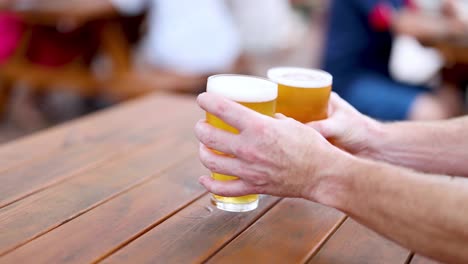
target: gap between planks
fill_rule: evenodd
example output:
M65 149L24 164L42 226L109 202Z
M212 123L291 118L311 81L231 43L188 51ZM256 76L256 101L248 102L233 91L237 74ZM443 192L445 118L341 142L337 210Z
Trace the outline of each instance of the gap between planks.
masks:
M66 181L70 179L75 175L82 173L93 168L99 167L101 165L116 159L138 152L141 147L147 145L145 144L137 143L137 144L119 149L118 153L98 161L89 163L81 167L74 169L63 176L52 179L47 182L24 193L17 196L12 197L12 199L5 201L7 202L0 203L0 209L40 192L46 189ZM161 132L158 138L163 137L170 135L171 130L168 129ZM151 129L154 127L158 127L158 123L156 125L148 127L142 127L143 130ZM149 143L153 143L159 139L156 138L152 140ZM15 168L10 168L0 172L2 173ZM38 159L34 159L27 163L32 163Z
M203 192L203 193L193 199L185 204L176 209L172 212L163 218L158 221L157 221L141 231L137 233L124 242L119 245L118 246L97 259L91 262L93 264L101 262L110 256L116 253L121 249L125 247L145 234L150 231L154 228L163 223L170 218L181 211L197 201L202 198L209 193L207 192Z
M251 224L251 225L244 227L246 228L242 229L239 233L228 240L223 244L215 251L203 261L202 262L202 263L206 263L213 257L227 246L234 240L241 235L247 230L261 218L265 215L275 206L284 199L282 198L280 198L265 209L265 211L254 218Z
M49 188L67 181L73 178L73 176L78 175L97 167L110 162L117 159L137 153L141 150L147 148L138 148L142 145L136 145L127 149L123 148L117 154L111 155L105 159L94 162L89 163L70 172L65 174L65 176L57 177L56 179L52 179L43 184L38 187L32 188L31 190L13 198L5 202L0 204L0 209L8 206L35 194L39 193Z
M0 151L4 149L12 148L16 143L25 144L30 141L33 142L37 141L41 137L45 137L46 134L63 133L67 133L66 131L72 128L79 129L83 126L85 127L91 124L88 123L94 123L98 122L106 117L110 115L116 115L116 113L124 112L128 112L135 111L134 107L135 108L142 104L149 104L147 101L157 100L154 96L149 99L142 100L136 101L137 100L122 103L120 108L112 108L104 109L90 115L81 117L80 118L51 127L22 138L8 142L0 146ZM58 151L55 149L47 152L46 153L42 152L24 160L16 162L10 165L0 169L0 173L15 169L24 165L31 163L44 156L46 154L55 153Z
M112 200L117 197L122 195L160 176L169 170L186 161L194 158L197 155L189 154L160 171L156 174L146 177L136 182L124 189L98 202L79 212L41 232L35 235L30 238L25 240L10 248L0 253L0 257L1 257L10 253L24 245L50 232L72 220L96 208L101 205L106 203ZM142 148L140 151L144 151Z
M341 218L323 239L314 247L311 250L306 256L303 261L300 262L304 264L309 262L322 248L326 243L339 229L349 217L345 215Z
M405 264L410 264L413 259L415 255L415 254L414 252L410 252L410 255L409 253L408 257L404 263Z

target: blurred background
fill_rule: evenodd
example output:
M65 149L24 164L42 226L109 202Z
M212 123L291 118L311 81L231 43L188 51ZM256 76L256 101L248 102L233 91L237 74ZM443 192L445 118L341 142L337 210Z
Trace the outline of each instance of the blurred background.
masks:
M197 0L0 0L0 142L5 142L113 105L155 92L194 94L204 91L207 76L218 73L240 73L265 76L267 69L274 66L294 66L325 69L334 75L334 90L364 113L382 120L422 120L447 118L465 113L466 89L468 78L468 30L467 1L459 0Z

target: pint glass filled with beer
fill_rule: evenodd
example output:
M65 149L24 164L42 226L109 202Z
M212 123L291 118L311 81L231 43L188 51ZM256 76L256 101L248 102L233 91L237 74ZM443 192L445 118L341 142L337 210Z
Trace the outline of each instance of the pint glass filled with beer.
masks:
M278 85L277 112L289 117L293 118L303 123L324 119L328 117L328 104L332 86L332 76L328 73L321 70L290 67L277 67L269 70L267 75L269 79L277 83Z
M207 93L215 93L237 102L253 110L265 115L273 116L276 108L276 100L278 91L277 84L265 79L251 76L224 74L222 75L215 75L208 78L207 89ZM226 211L241 212L253 210L257 208L259 195L255 194L238 197L226 197L213 195L212 201L218 208ZM236 129L214 115L207 113L207 122L216 127L232 133L239 133ZM219 174L213 172L212 177L216 180L226 181L231 180L236 180L238 177L227 175ZM225 154L212 150L220 156Z

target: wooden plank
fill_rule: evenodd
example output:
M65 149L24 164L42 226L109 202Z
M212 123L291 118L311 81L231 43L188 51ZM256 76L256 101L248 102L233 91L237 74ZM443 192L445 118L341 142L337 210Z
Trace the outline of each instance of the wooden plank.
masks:
M372 231L349 218L345 222L315 256L308 262L309 264L342 263L354 263L358 264L369 263L405 263L411 252L382 237Z
M8 206L0 209L0 255L5 253L53 229L93 208L101 203L165 170L174 164L195 153L198 146L193 139L185 142L177 138L177 130L166 137L161 137L160 140L140 151L121 158L84 172L59 184L50 187L41 192L37 193ZM178 137L186 137L186 131Z
M127 153L132 150L147 144L162 133L177 126L182 130L192 130L193 123L201 116L201 112L193 111L196 107L193 101L181 100L179 109L169 115L163 115L143 121L136 117L151 111L160 112L169 105L154 99L151 105L155 103L158 107L154 106L150 107L143 103L142 108L137 108L130 112L128 119L122 119L113 124L101 119L101 123L106 124L107 129L100 129L97 123L87 124L84 135L72 134L75 139L84 137L84 140L79 140L63 148L58 147L55 154L46 154L44 158L37 159L22 166L0 173L0 208L5 206L41 189L45 188L77 173L106 161ZM186 123L177 123L169 125L174 119L186 118ZM57 135L52 135L42 140L52 142ZM93 132L93 127L100 132ZM139 121L131 123L131 119ZM68 140L59 137L59 140Z
M90 263L124 245L136 237L160 223L180 209L206 192L202 186L197 183L197 177L208 171L203 169L197 157L193 156L172 168L159 177L154 179L127 192L92 210L16 250L0 259L0 263Z
M434 260L418 255L414 255L410 263L413 264L442 264L442 262L437 262L439 261Z
M24 138L0 146L0 172L37 158L44 158L52 153L61 152L68 149L85 144L98 144L103 143L117 135L121 135L127 133L128 129L136 125L152 122L149 118L145 122L141 122L142 114L151 113L151 117L155 116L154 121L165 117L164 113L169 109L173 109L175 104L182 109L181 111L187 113L196 108L193 97L178 97L162 95L152 95L147 97L121 104L119 106L110 108L82 118L43 131Z
M104 110L94 114L36 133L32 135L0 146L0 168L2 171L14 166L16 166L34 158L41 157L57 151L62 151L65 149L76 146L78 144L85 144L96 137L100 138L100 134L111 135L111 131L119 132L122 125L131 125L139 108L147 109L151 106L151 102L156 97L152 97L137 103L135 102L126 103L121 106ZM101 126L106 122L107 126Z
M298 263L309 257L311 253L319 247L334 231L342 222L345 217L342 213L333 209L308 201L300 199L285 199L276 206L247 230L211 258L209 259L208 263Z
M278 198L272 197L263 197L260 201L259 208L251 212L239 213L235 213L222 211L213 207L210 202L210 196L209 194L186 208L130 244L103 261L105 263L200 263L239 234L260 217L272 206L278 201Z

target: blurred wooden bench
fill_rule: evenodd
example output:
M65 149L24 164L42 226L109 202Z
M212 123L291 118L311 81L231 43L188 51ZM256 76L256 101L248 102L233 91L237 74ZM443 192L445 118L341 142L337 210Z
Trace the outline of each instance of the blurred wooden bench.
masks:
M24 83L34 91L49 91L53 89L68 89L74 91L83 96L94 96L100 93L109 95L119 100L122 100L140 95L150 89L139 89L136 91L124 81L120 79L132 74L131 56L130 45L127 39L121 22L117 19L109 19L102 22L102 26L98 37L99 45L97 54L103 55L106 59L106 70L104 74L94 72L91 68L89 64L78 59L60 67L48 67L30 62L26 57L28 42L31 35L31 30L27 29L14 55L5 63L0 66L0 79L2 82L2 88L0 91L0 111L2 111L8 100L11 90L12 85L16 83ZM37 22L37 17L35 17L33 22ZM50 23L50 19L48 21L44 23Z

